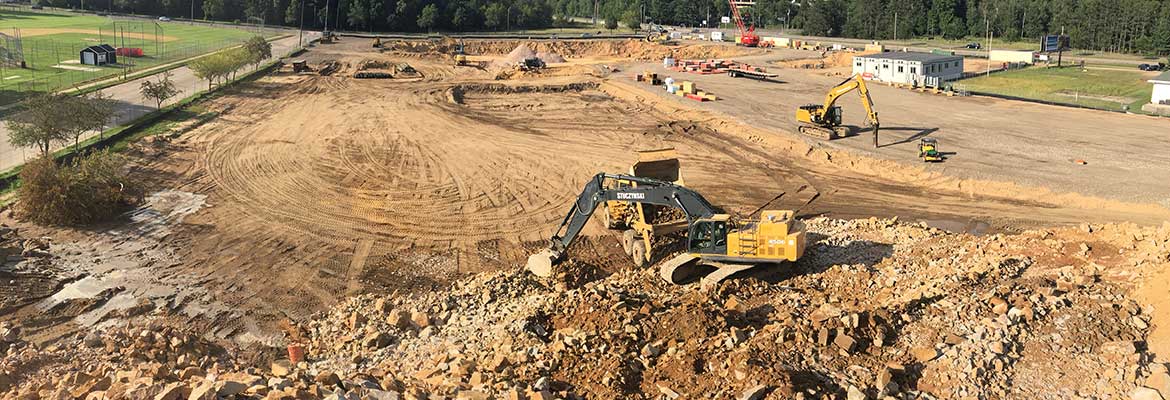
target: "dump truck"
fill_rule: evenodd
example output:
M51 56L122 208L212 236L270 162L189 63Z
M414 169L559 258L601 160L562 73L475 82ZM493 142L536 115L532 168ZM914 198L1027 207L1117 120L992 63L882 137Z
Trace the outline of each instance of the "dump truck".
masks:
M604 204L610 219L621 213L610 202L619 202L642 207L641 220L645 221L645 206L672 207L682 215L679 221L656 222L647 227L635 224L623 231L623 245L628 242L629 254L634 264L641 267L653 261L655 241L645 236L649 232L658 235L674 230L687 232L685 252L659 265L659 275L668 282L679 285L707 272L717 281L745 269L761 265L777 265L798 260L804 254L806 239L803 223L795 219L795 212L790 210L763 210L758 219L738 219L722 212L697 192L675 182L623 174L599 173L590 179L551 238L549 248L530 256L527 265L528 270L539 276L552 276L554 264L559 263L597 208ZM606 227L623 228L620 224L611 224Z

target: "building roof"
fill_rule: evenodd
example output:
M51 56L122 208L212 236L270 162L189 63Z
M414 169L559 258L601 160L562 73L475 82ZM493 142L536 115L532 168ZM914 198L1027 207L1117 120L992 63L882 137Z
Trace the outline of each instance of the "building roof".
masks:
M866 55L860 57L880 59L899 60L923 62L937 62L957 60L962 58L961 56L951 55L942 55L930 53L912 52L885 52L885 53Z
M81 50L84 52L87 51L97 53L108 53L117 51L110 46L105 44L101 45L96 45L87 47Z
M1148 81L1154 83L1161 83L1170 84L1170 71L1166 71Z

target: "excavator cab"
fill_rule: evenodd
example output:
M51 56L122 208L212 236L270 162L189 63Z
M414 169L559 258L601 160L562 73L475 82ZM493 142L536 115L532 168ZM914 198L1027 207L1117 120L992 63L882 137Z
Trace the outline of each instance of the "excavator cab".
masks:
M724 214L720 214L708 219L703 219L696 221L692 224L688 233L688 249L690 253L723 255L727 254L728 235L730 222L728 216Z

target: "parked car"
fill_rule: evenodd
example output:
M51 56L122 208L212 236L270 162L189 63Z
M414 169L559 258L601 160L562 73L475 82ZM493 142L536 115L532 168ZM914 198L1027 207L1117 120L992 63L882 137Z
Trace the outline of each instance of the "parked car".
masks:
M973 43L969 43L964 46L968 49L974 49L976 50L981 49L981 44L976 42L971 42Z
M1143 71L1160 71L1162 68L1162 66L1158 64L1148 64L1144 63L1139 65L1138 64L1138 68Z
M162 22L168 22L172 20L168 17L164 16L161 16L157 19Z

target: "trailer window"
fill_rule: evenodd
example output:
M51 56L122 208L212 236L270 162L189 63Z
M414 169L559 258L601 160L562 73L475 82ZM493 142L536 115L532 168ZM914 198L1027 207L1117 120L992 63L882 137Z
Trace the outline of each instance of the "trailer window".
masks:
M917 68L915 67L910 67L910 73L915 74L917 73Z
M903 73L904 72L904 68L902 66L898 66L897 68L897 72L899 73Z

